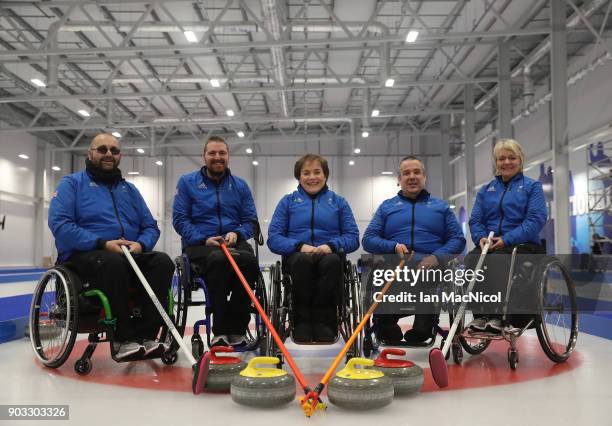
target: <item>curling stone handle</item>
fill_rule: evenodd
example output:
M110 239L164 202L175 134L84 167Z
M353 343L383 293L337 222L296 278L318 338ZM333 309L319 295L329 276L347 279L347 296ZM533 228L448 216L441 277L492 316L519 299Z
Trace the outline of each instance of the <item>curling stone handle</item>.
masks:
M392 360L388 358L389 355L402 356L406 355L406 351L401 349L393 348L389 348L383 350L380 356L383 361L390 361Z
M351 358L347 363L345 367L345 370L349 370L350 372L354 371L358 373L360 369L356 368L357 366L366 367L371 367L374 365L374 361L370 359L362 358Z
M258 368L258 365L262 365L271 364L276 365L281 361L276 357L254 357L249 361L248 366L249 368L256 369Z
M234 348L231 346L213 346L210 350L210 357L211 361L215 361L219 360L220 357L217 356L218 353L230 353L234 352Z

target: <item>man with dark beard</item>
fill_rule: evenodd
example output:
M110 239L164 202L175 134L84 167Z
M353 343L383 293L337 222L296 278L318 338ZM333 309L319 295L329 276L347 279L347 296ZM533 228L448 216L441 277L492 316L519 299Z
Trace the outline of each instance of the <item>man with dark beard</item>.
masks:
M214 336L211 345L239 345L246 342L245 334L250 318L250 300L234 271L219 246L220 241L225 240L228 246L237 252L236 261L244 276L251 285L255 283L258 273L258 266L251 247L247 241L254 235L254 221L258 220L253 198L248 184L242 179L232 174L228 168L229 156L228 146L222 137L212 136L205 144L203 154L204 167L196 171L181 176L177 184L173 208L173 224L176 231L181 237L183 250L202 273L206 281L212 305L213 319L212 329Z
M142 356L152 356L163 353L167 348L156 340L161 326L161 318L136 277L122 251L121 246L127 246L162 304L166 307L174 266L172 260L164 253L151 251L159 238L160 232L154 219L136 187L123 179L119 167L121 152L118 141L110 134L99 134L91 141L85 170L64 177L53 196L49 209L48 224L54 236L58 254L58 263L67 263L90 288L102 290L109 300L112 312L117 320L115 333L114 352L117 359L135 359ZM141 312L128 309L129 288L136 289Z

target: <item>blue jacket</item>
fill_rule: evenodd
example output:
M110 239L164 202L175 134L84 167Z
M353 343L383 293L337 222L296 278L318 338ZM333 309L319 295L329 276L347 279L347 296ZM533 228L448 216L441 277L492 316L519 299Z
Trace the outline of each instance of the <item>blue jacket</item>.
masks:
M248 184L242 179L231 174L229 168L219 182L210 179L206 173L206 166L201 169L181 176L177 184L173 207L173 226L177 233L181 236L183 249L189 246L202 245L208 237L223 236L229 232L236 232L240 240L247 240L254 236L254 226L253 221L257 220L257 215L254 200Z
M384 254L395 253L395 247L397 243L403 244L415 252L415 261L426 255L434 254L442 262L461 253L465 246L465 239L458 221L447 203L443 200L432 197L426 190L422 190L415 200L411 200L403 195L400 190L395 197L386 200L379 206L365 232L362 242L364 249L372 254Z
M542 184L519 173L509 181L507 188L500 175L479 189L469 222L472 241L478 246L480 239L485 237L493 230L496 236L502 236L505 246L512 246L528 242L540 244L539 234L547 221L547 209Z
M149 251L155 246L160 234L157 225L140 193L134 185L122 179L111 187L94 181L87 172L84 170L64 177L60 182L50 204L48 216L48 225L53 234L58 252L58 262L64 262L76 251L88 251L95 250L101 241L123 238L141 243L144 251Z
M347 254L355 251L359 246L359 232L351 208L344 198L325 187L314 197L311 196L299 185L297 190L290 194L285 195L280 201L277 206L269 226L268 246L272 252L285 256L297 251L301 244L316 246L328 244L333 251L337 251L342 248Z

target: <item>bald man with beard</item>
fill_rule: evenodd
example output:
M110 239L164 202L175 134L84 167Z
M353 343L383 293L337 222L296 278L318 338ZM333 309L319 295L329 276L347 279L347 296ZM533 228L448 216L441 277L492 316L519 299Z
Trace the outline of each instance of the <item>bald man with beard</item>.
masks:
M50 203L48 224L53 234L58 253L58 263L68 264L90 288L102 290L109 299L112 312L117 320L113 348L116 359L135 359L163 354L168 348L157 340L162 319L136 277L122 251L121 246L127 246L162 304L166 307L174 266L172 260L164 253L152 251L160 235L160 231L143 198L135 186L123 179L119 166L121 159L121 148L116 138L105 133L94 137L89 147L85 170L63 177ZM130 287L136 289L141 312L128 309Z

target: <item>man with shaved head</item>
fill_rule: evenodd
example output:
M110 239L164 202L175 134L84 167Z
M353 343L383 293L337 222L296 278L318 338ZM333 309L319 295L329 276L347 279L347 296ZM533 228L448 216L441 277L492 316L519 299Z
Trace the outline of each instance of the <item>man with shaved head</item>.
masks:
M159 355L168 348L157 340L161 325L160 316L139 283L120 247L127 246L163 305L167 304L168 292L174 268L172 261L166 254L152 251L160 235L157 225L141 195L134 185L124 180L119 168L121 153L119 142L112 135L104 133L94 137L89 147L85 170L63 177L49 206L48 224L54 236L58 254L58 263L67 263L90 288L102 290L109 300L112 312L117 321L112 351L117 359L129 360ZM136 289L138 309L128 309L130 288Z

